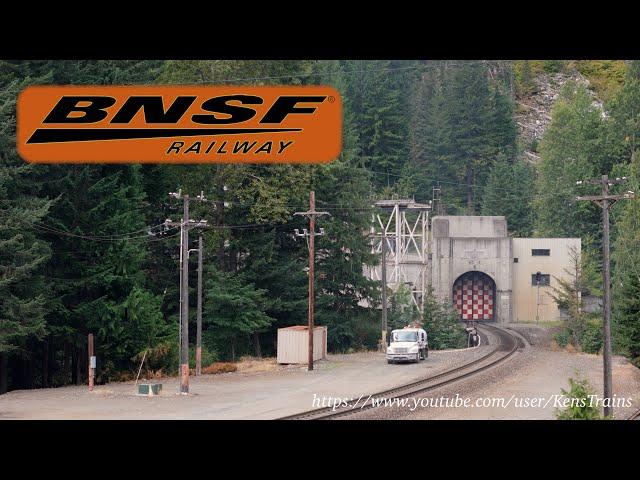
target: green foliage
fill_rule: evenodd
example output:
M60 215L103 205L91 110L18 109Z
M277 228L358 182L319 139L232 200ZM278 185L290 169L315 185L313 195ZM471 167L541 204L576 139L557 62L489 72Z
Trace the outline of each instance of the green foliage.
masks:
M403 328L416 321L419 313L413 302L411 290L404 284L401 284L396 291L390 298L390 307L388 313L388 325L390 330Z
M603 328L601 318L600 321L590 322L587 323L580 339L580 350L586 353L596 354L601 351L603 344Z
M542 68L545 73L551 74L558 73L562 72L565 66L565 62L561 60L544 60L543 63Z
M434 350L463 348L468 346L468 335L463 324L460 321L459 316L452 308L449 304L440 302L430 293L425 300L423 323L423 327L427 332L428 336L429 348Z
M418 193L417 198L423 201L430 197L431 189L441 179L445 186L443 194L445 202L462 212L475 215L482 203L483 188L486 183L488 172L499 154L511 157L515 151L516 129L513 114L513 102L501 90L501 86L488 80L486 67L472 63L466 63L457 68L439 70L427 74L417 86L414 94L413 131L411 138L411 163L405 174L411 177L410 182Z
M402 76L391 73L394 68L402 67L404 63L385 60L375 61L358 60L346 62L345 70L352 72L345 83L344 95L349 99L353 125L358 133L359 151L365 166L378 174L374 179L378 186L390 185L396 181L395 174L404 164L407 153L408 126L405 115L407 108L406 92L402 87Z
M201 351L202 355L201 359L201 363L202 369L216 362L220 361L219 355L216 351L211 349L204 344ZM195 364L195 348L190 349L189 356L189 362L190 368L194 369L196 365Z
M567 330L570 336L572 345L577 346L581 344L587 325L587 319L584 310L582 296L595 289L592 277L585 274L590 268L585 256L576 248L572 246L568 250L568 256L570 267L563 270L565 274L563 278L554 277L558 286L551 286L552 291L551 296L557 304L558 308L564 311L567 316L566 322Z
M558 420L596 420L601 418L599 410L591 401L590 396L595 396L595 393L587 380L579 378L569 378L570 390L561 389L562 395L569 399L569 405L563 409L556 409L555 415Z
M317 208L332 214L317 221L326 234L316 238L316 323L329 326L329 349L337 351L376 347L380 334L379 285L362 275L365 268L378 262L363 232L369 231L372 199L395 195L428 202L434 186L440 185L445 213L506 215L512 235L583 238L582 285L563 284L557 300L572 315L566 335L584 351L597 351L600 341L598 325L583 314L573 294L599 294L600 209L587 202L569 203L573 195L596 193L596 187L576 187L574 181L606 174L631 178L624 188L639 192L637 142L640 137L640 64L614 61L518 61L514 62L241 60L145 61L65 61L0 62L0 281L0 350L30 364L45 385L71 383L74 358L85 358L86 333L95 332L101 382L135 370L146 352L148 368L174 372L177 364L178 262L177 237L150 237L147 229L179 214L168 202L167 193L181 188L190 194L204 191L214 204L192 204L192 217L208 219L213 228L204 232L206 283L203 349L206 363L259 351L274 355L276 328L307 323L307 246L304 239L294 239L292 229L308 227L306 221L292 213L308 209L308 190L316 190ZM129 84L161 83L334 85L343 96L343 150L337 161L326 165L26 165L15 153L15 97L28 84ZM614 348L632 358L640 358L640 330L638 318L640 255L640 200L619 202L612 210ZM608 112L604 116L587 90L568 84L554 107L551 124L539 145L529 145L541 154L541 164L531 167L518 158L513 98L535 92L537 77L575 68L587 75ZM467 346L467 335L453 310L429 297L424 319L433 349ZM407 291L401 289L390 297L389 325L404 327L416 315ZM10 366L15 386L27 386L17 363ZM50 348L48 372L40 372L46 345Z
M534 202L536 217L536 232L538 236L565 237L600 238L600 209L590 202L569 202L576 194L590 194L594 188L576 187L576 181L587 178L593 178L610 168L611 162L607 139L605 122L600 111L592 105L591 98L583 87L578 87L568 82L553 110L551 123L540 145L541 162L538 167L537 188L537 196Z
M576 69L586 77L595 91L599 98L606 101L613 97L621 87L625 79L625 75L627 68L624 61L620 60L585 60L575 62Z
M565 348L570 342L571 338L571 332L567 327L563 327L560 331L554 334L553 337L555 341L561 348Z
M508 162L504 156L500 155L492 168L484 190L483 202L481 211L483 215L502 215L506 217L508 227L513 236L520 237L526 237L532 234L534 218L532 206L532 193L534 189L534 173L533 168L521 161Z
M265 313L269 301L266 296L267 291L263 289L257 289L252 283L248 282L239 275L220 271L211 265L206 273L204 297L205 301L203 311L203 324L218 337L227 342L230 348L223 353L235 360L235 346L240 336L254 333L268 328L274 320Z
M527 96L534 92L536 87L534 77L536 73L537 67L532 61L524 60L520 62L516 62L514 66L517 92L521 96Z
M48 212L52 203L42 196L38 182L34 181L32 166L25 164L15 151L15 108L17 95L20 90L37 81L46 81L47 77L35 78L23 78L11 73L2 75L5 69L12 72L15 65L0 61L0 343L0 354L24 350L28 339L42 339L46 333L45 315L49 309L48 303L49 297L43 274L45 265L51 254L49 245L39 237L39 224Z

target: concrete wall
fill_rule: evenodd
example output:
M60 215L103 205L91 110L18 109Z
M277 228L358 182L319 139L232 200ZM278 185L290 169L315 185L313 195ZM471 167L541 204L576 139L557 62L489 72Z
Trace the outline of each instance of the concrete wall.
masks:
M559 287L557 278L567 278L568 276L564 269L572 270L570 255L570 249L573 245L579 254L581 250L581 240L577 238L513 238L513 257L518 259L517 263L513 263L514 322L530 322L536 320L537 288L532 285L531 275L539 271L544 274L550 274L550 287L540 287L539 312L539 320L543 322L561 319L561 315L554 300L550 295L553 291L552 287ZM550 249L550 256L532 256L532 249Z
M512 247L511 238L507 237L507 226L504 216L438 216L433 218L431 247L432 283L435 295L442 301L451 301L453 284L458 277L469 271L480 271L490 276L496 284L495 314L496 322L507 323L512 319Z

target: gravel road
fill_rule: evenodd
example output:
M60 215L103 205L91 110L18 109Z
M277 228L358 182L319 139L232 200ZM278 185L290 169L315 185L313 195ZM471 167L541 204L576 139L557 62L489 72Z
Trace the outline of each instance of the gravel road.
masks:
M384 354L374 352L339 355L329 355L328 360L318 362L314 371L308 373L305 366L282 367L274 371L246 373L232 373L191 377L190 382L191 394L187 396L176 395L178 384L176 377L157 380L163 384L163 393L156 397L137 396L133 381L98 386L90 393L85 385L48 389L12 391L0 397L0 419L20 418L25 419L273 419L314 408L314 398L331 397L353 397L382 390L443 371L483 355L491 347L484 346L471 350L430 352L428 359L418 364L387 364Z

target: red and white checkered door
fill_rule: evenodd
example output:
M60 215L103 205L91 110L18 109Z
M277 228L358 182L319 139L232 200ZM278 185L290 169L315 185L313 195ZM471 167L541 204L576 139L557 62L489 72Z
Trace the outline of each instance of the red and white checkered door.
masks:
M465 321L472 321L493 320L494 304L494 294L493 281L486 275L479 272L469 272L458 279L454 285L453 290L453 304L457 311Z

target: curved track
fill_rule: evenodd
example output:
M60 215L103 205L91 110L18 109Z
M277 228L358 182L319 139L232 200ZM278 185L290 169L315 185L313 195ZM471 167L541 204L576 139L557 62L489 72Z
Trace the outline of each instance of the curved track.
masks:
M336 418L350 415L374 408L380 408L370 402L371 398L381 398L390 399L408 397L433 390L487 370L503 362L513 355L522 346L522 340L506 330L490 325L485 324L477 328L487 330L495 334L499 341L497 345L486 354L474 360L460 366L432 376L383 391L374 393L367 396L362 396L357 402L338 406L337 408L331 407L319 408L280 418L282 420L308 420ZM364 397L364 402L360 403Z

